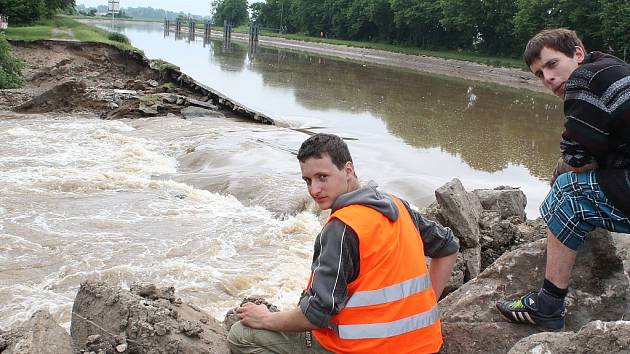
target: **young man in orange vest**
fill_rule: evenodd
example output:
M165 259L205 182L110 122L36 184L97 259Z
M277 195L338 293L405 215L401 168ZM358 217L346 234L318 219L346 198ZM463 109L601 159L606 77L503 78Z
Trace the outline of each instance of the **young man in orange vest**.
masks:
M331 216L316 239L310 279L296 309L272 313L263 305L246 304L236 310L241 320L231 328L228 338L233 353L366 353L380 351L387 353L435 353L440 349L442 342L437 301L451 273L459 247L458 242L450 230L424 218L404 201L379 191L371 181L365 188L360 186L347 145L337 135L317 134L304 141L297 156L310 195L322 210L331 209ZM425 255L432 258L430 271L425 261Z
M601 52L588 52L574 31L566 29L550 29L542 31L529 40L523 56L528 66L547 88L564 101L565 127L560 144L561 157L551 179L552 188L540 208L541 215L547 224L547 259L543 286L539 290L528 293L516 299L507 299L497 302L497 309L511 322L531 324L551 329L559 329L564 326L565 300L577 252L583 245L587 234L597 226L614 232L630 233L630 65L615 57Z

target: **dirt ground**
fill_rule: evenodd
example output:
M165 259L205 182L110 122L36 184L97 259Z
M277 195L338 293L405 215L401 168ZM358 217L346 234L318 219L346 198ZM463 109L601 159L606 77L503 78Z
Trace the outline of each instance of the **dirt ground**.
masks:
M18 89L0 90L0 109L6 109L21 113L90 113L108 119L163 115L170 113L179 114L182 108L192 100L197 100L200 107L217 109L202 92L196 93L185 87L180 89L181 84L175 84L174 79L162 71L152 68L150 63L138 53L123 51L109 45L70 41L38 41L36 42L13 42L12 53L25 62L25 85ZM160 102L166 98L170 102Z
M414 70L440 75L490 83L516 88L522 88L537 92L550 93L531 72L513 68L501 68L459 60L455 60L390 52L381 50L343 46L337 45L299 41L273 37L260 36L258 42L262 45L292 49L365 62ZM233 38L237 40L247 40L246 35L238 34L233 34Z

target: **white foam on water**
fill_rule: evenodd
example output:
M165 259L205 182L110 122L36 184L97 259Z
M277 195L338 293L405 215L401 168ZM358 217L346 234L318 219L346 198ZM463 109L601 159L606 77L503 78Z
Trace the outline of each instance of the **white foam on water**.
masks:
M65 121L41 118L0 122L0 131L13 130L12 138L0 142L0 149L7 152L0 160L0 231L0 327L7 328L18 321L25 320L39 308L47 309L68 329L71 306L79 284L88 279L99 279L127 287L135 281L149 281L161 286L175 286L179 296L195 303L218 318L222 318L226 311L239 303L242 297L253 294L263 295L281 307L294 306L309 275L313 239L321 227L318 218L311 212L280 218L262 206L245 206L233 196L214 193L168 179L153 179L154 175L177 174L176 155L188 148L188 141L207 144L200 136L174 141L149 137L125 123L79 118ZM197 134L199 128L192 126L190 135ZM283 185L280 179L273 182Z

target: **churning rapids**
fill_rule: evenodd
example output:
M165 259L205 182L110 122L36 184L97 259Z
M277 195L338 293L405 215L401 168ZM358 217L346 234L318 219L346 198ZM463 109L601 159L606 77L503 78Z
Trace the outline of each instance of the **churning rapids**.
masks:
M0 150L0 256L0 327L9 328L15 321L27 319L38 307L48 309L59 322L69 326L71 308L78 285L83 280L94 277L122 284L144 279L175 286L179 294L221 318L243 293L270 294L276 303L288 305L295 302L308 272L313 239L321 226L315 214L305 210L306 195L291 151L303 136L272 127L237 121L171 118L107 121L82 116L57 119L34 116L4 116L0 121ZM272 147L266 140L276 141Z

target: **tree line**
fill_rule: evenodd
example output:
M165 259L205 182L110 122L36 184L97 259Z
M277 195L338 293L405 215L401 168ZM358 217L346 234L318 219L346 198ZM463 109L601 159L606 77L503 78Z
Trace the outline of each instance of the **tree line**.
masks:
M9 23L14 24L26 24L34 22L43 18L49 18L61 11L69 11L73 9L75 5L75 0L0 0L0 13L9 17Z
M251 20L266 28L279 29L283 27L287 32L354 40L364 40L416 46L421 48L435 50L462 50L492 55L519 56L527 40L538 31L546 28L565 27L577 30L588 50L602 50L623 57L628 54L630 38L630 0L267 0L263 3L253 3L249 9ZM215 23L222 24L224 19L231 20L237 25L246 22L248 18L241 14L248 9L245 0L215 0L212 4Z
M198 15L194 15L189 13L170 11L158 8L154 8L150 7L131 7L121 8L119 13L115 17L122 18L129 18L153 20L158 20L182 18L188 18L200 21L202 21L210 18ZM94 16L98 13L108 13L108 5L100 5L96 7L87 7L83 5L79 5L75 7L79 13L83 15Z

